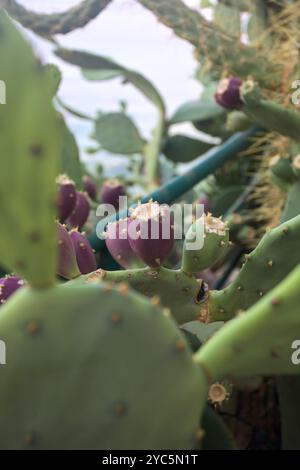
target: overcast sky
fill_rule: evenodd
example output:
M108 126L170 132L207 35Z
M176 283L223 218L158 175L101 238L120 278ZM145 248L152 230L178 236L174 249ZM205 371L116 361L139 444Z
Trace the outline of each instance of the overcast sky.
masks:
M98 17L82 29L77 30L65 36L57 36L59 43L65 47L82 49L110 57L124 65L141 72L155 84L166 101L169 115L181 104L188 100L197 99L201 91L201 86L193 77L197 65L193 55L193 47L186 42L177 38L170 30L159 23L153 14L144 8L136 0L115 0ZM104 82L87 82L81 77L79 69L66 64L56 59L52 52L52 47L44 41L31 34L36 49L45 62L56 62L63 71L63 80L59 94L69 105L94 115L97 110L117 110L121 99L127 101L129 114L134 118L144 135L148 136L155 123L156 112L146 99L130 85L122 86L119 80ZM61 11L78 3L78 0L18 0L24 5L36 11L45 12ZM70 119L70 124L80 138L88 131L82 121ZM188 5L195 8L200 5L200 0L185 0Z

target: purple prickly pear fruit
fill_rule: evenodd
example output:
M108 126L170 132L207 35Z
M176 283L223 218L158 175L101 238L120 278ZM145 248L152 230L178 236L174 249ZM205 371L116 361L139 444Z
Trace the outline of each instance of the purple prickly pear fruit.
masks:
M0 303L1 305L5 303L18 289L25 285L25 281L20 278L16 276L7 276L3 278L0 278Z
M77 264L76 255L74 247L70 236L66 228L61 224L57 222L58 250L58 259L57 274L62 277L66 279L72 279L77 277L81 274Z
M161 263L170 253L174 244L174 226L169 208L165 205L160 205L156 202L150 202L148 203L139 205L132 211L128 230L130 246L133 250L145 263L151 267L159 267Z
M216 91L215 95L215 99L218 104L223 107L229 109L237 109L242 107L243 103L240 96L240 88L242 84L242 80L236 77L232 77L225 79L221 80Z
M72 229L69 234L73 244L75 250L77 262L79 268L82 274L87 274L92 272L97 269L97 265L94 253L91 246L84 233L80 233L77 229Z
M80 231L84 225L89 217L90 207L90 203L88 197L86 193L76 191L76 203L74 209L71 214L67 221L68 228L78 228Z
M115 209L119 209L120 205L120 203L119 198L126 195L126 191L124 186L120 181L116 180L109 180L104 182L101 190L100 195L101 199L104 204L111 204Z
M134 267L142 266L143 264L133 251L130 245L128 237L128 229L129 219L125 218L108 224L107 229L105 234L106 238L106 244L107 248L111 255L123 268L128 269Z
M83 184L83 188L84 190L89 196L92 200L96 201L97 197L97 186L95 182L90 176L86 175L84 175L82 180Z
M68 218L74 209L76 202L76 192L75 183L65 175L59 175L56 181L58 188L58 200L57 204L58 216L59 221L62 223Z

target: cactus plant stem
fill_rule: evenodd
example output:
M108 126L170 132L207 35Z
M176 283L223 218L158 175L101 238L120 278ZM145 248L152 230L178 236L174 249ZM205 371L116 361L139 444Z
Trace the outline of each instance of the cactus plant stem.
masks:
M27 9L14 0L0 0L0 6L6 9L10 15L18 21L25 27L32 29L35 33L48 38L55 34L66 34L78 28L85 26L89 21L93 19L110 4L112 0L85 0L64 12L49 14L42 14L27 10Z
M242 86L240 91L242 100L244 103L242 110L249 117L253 119L258 123L262 125L267 129L271 130L290 137L298 141L300 140L300 118L298 110L286 108L280 104L262 98L261 91L258 85L251 80L247 80Z
M187 192L195 185L222 166L239 152L245 149L251 143L251 138L261 130L259 126L254 126L244 132L236 133L220 146L209 151L190 169L184 174L176 177L166 184L143 198L142 203L147 202L152 199L162 204L170 204ZM105 244L105 241L99 238L97 234L104 231L107 223L126 217L128 215L126 210L119 213L115 216L105 218L101 222L101 227L98 223L89 237L89 240L93 248L97 251L101 251Z
M164 112L159 111L158 123L153 131L152 137L145 147L145 167L146 177L149 183L149 188L151 189L159 184L160 178L160 162L159 162L162 144L162 140L164 135L166 125Z

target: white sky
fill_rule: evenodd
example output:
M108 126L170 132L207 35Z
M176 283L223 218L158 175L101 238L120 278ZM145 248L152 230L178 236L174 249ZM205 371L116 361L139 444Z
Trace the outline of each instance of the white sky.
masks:
M108 56L121 63L142 73L156 85L166 102L169 116L181 104L186 101L198 98L201 91L201 86L193 77L197 65L193 55L193 49L191 45L175 36L172 31L160 24L152 13L145 9L136 0L115 0L97 18L88 24L85 28L77 30L65 36L57 36L61 45L65 47L81 49ZM52 46L47 42L31 34L36 49L44 61L57 63L63 72L63 80L59 94L64 101L75 108L93 114L98 110L118 110L120 99L128 102L128 112L136 121L144 136L148 136L155 123L156 113L151 104L138 92L130 85L122 86L119 80L104 82L88 82L82 78L78 68L70 66L55 58L52 52ZM77 0L18 0L24 5L36 11L45 12L61 11L80 2ZM88 130L82 121L68 118L70 124L78 137L87 133ZM185 3L194 8L199 6L201 0L185 0ZM194 132L192 126L185 129L190 133Z

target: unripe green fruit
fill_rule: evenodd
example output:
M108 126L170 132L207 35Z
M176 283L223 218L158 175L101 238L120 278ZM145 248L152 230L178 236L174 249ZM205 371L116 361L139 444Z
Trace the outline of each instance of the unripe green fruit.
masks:
M200 218L191 226L186 235L184 246L182 262L182 270L189 274L194 274L211 266L223 255L224 255L229 244L229 231L226 223L224 223L221 219L215 218L208 214Z
M270 160L269 169L272 177L274 177L274 182L278 181L278 183L282 182L282 184L287 186L295 181L295 175L289 158L283 157L276 155Z

